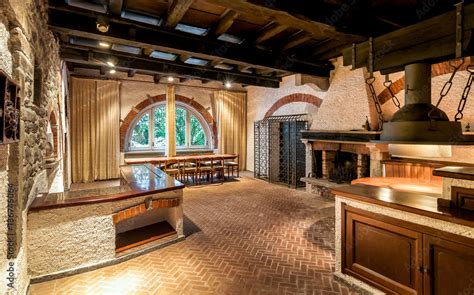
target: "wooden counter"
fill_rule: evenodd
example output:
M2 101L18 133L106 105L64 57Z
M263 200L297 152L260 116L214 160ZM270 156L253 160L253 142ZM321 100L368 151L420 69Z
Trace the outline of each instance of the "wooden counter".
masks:
M436 169L433 171L433 175L438 176L440 176L450 178L468 180L474 181L474 167L467 167L451 166L447 166L442 168Z
M410 192L405 192L387 188L361 184L356 184L339 187L332 190L333 194L347 198L361 201L400 210L418 214L429 217L445 220L451 222L474 227L474 213L470 213L465 211L451 209L438 206L437 198L430 194L426 194Z
M184 188L184 184L176 180L151 164L137 164L133 165L121 166L121 176L124 183L119 186L104 188L63 192L59 193L41 194L35 199L29 209L29 211L34 211L57 208L107 202L111 202L169 191L176 190Z
M332 192L336 195L336 270L334 275L339 278L373 293L380 291L390 294L454 294L473 293L472 276L474 269L474 213L457 209L447 209L438 207L438 198L422 193L404 192L386 188L360 184L334 188Z

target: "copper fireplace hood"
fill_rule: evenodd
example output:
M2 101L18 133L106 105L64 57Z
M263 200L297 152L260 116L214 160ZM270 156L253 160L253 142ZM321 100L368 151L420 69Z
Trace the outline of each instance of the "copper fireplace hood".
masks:
M451 122L445 112L435 106L431 102L431 65L427 63L418 63L405 66L405 105L394 114L391 121L384 124L380 139L374 142L394 144L411 144L434 145L474 145L474 137L463 135L461 122Z

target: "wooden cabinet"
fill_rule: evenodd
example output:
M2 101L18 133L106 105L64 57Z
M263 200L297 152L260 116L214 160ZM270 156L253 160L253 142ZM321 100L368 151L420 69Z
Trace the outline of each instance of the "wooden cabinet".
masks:
M462 243L458 243L453 235L447 234L442 234L443 238L437 237L432 229L424 232L424 227L385 216L372 213L344 205L342 215L342 271L389 294L474 294L474 240L467 244L465 238L461 238ZM455 240L445 240L446 235Z
M424 288L425 294L437 294L441 295L462 294L474 294L474 245L468 246L447 240L427 235L424 235Z

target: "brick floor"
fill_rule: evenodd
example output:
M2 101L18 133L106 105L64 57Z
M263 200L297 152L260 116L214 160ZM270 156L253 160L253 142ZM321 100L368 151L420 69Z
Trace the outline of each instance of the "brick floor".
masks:
M184 204L186 240L179 243L119 264L94 271L53 281L31 285L30 290L32 295L47 294L315 294L353 294L348 288L333 280L332 275L334 268L334 210L332 202L316 198L304 192L270 184L245 176L238 181L217 185L186 188Z

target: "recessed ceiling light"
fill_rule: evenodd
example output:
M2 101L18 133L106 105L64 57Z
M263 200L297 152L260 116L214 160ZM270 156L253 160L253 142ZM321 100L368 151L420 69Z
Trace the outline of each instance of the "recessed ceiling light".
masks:
M230 89L232 87L232 83L228 81L226 82L225 82L224 86L225 84L225 88Z
M114 69L112 69L108 72L111 74L115 74L116 72L116 70Z
M173 82L174 80L175 79L171 76L170 76L167 78L168 82Z
M109 60L109 61L106 62L108 66L109 65L110 67L114 67L115 65L115 63L114 62Z
M109 48L110 46L110 44L106 42L99 42L99 46L106 48Z

